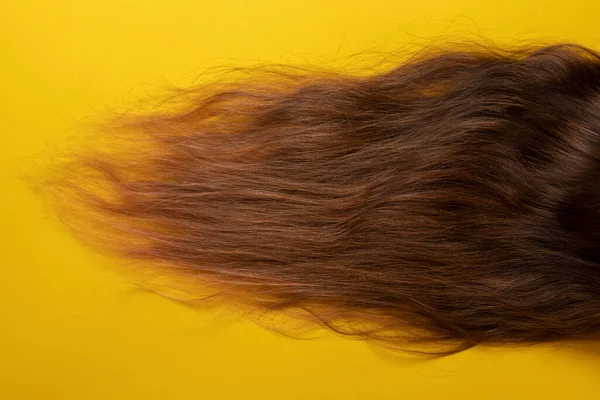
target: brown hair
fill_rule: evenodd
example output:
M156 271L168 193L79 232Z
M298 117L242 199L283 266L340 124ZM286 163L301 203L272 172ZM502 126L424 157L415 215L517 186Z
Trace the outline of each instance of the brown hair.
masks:
M206 84L179 94L177 106L164 111L122 116L109 125L103 148L77 154L47 187L56 193L61 217L80 238L108 252L215 289L221 295L262 310L305 310L313 319L338 332L390 345L442 354L481 344L525 344L567 339L596 339L600 334L600 55L579 45L565 44L505 50L477 47L424 52L389 70L365 76L328 72L277 69L231 83Z

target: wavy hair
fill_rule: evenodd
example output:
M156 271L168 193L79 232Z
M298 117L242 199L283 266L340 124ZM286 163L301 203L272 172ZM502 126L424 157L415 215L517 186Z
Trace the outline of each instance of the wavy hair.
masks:
M480 46L423 52L384 71L365 76L336 72L275 69L234 81L201 85L178 94L177 105L166 110L124 115L104 126L101 147L69 156L65 169L47 182L62 220L81 239L106 252L203 287L255 309L282 312L304 310L311 319L337 332L399 348L444 355L476 345L530 344L567 339L597 339L600 335L600 55L575 43L504 50Z

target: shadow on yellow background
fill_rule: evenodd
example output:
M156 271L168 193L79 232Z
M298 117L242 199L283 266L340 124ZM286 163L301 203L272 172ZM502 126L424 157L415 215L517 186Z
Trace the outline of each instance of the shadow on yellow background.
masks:
M600 399L600 351L587 345L558 345L516 349L475 349L435 361L402 360L359 342L332 338L295 342L228 315L188 309L151 294L137 291L121 277L114 275L45 216L43 205L29 191L18 175L33 156L66 139L81 119L120 106L154 88L185 84L210 65L251 65L256 62L331 63L359 51L385 52L428 37L470 32L502 41L536 38L577 42L598 48L597 25L600 3L584 0L564 2L526 1L487 2L471 0L375 1L179 0L127 0L53 1L5 1L0 7L1 134L0 159L2 242L0 286L0 397L4 399L537 399Z

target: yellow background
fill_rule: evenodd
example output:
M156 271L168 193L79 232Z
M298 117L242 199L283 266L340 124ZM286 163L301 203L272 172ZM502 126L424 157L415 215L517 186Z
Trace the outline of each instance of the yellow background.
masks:
M593 0L539 1L424 0L420 1L382 0L302 0L78 0L4 0L0 6L0 205L2 212L0 219L0 399L480 399L600 399L600 354L585 346L547 346L522 349L477 349L439 360L413 362L392 359L360 342L330 338L312 341L290 340L228 315L190 310L156 296L133 290L133 286L106 269L44 215L44 208L18 177L32 156L72 134L81 119L121 105L146 91L191 81L201 69L213 65L249 65L256 62L295 62L332 63L348 54L365 50L385 51L427 37L468 31L504 41L532 38L571 40L598 47L599 2Z

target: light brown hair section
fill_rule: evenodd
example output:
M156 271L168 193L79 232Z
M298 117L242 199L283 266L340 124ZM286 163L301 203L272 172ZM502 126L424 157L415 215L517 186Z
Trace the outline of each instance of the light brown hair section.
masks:
M106 252L206 286L223 296L262 310L305 310L316 321L339 332L395 347L443 354L479 344L525 344L567 339L597 339L600 333L600 58L594 51L574 44L504 50L479 47L427 52L403 62L390 70L367 76L282 70L230 83L200 86L181 94L182 103L175 110L120 117L106 126L105 149L74 154L63 171L45 182L63 221L80 239Z

